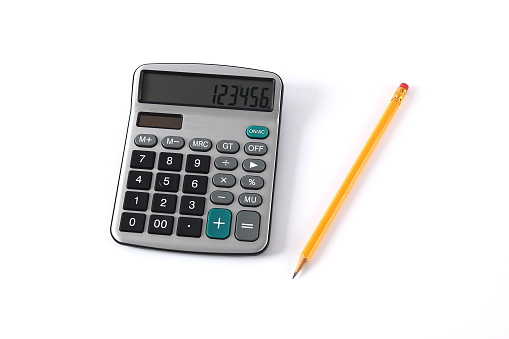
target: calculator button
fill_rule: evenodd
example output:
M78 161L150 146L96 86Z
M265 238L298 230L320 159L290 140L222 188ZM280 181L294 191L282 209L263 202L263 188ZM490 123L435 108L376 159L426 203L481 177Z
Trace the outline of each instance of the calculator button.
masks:
M180 174L166 173L157 173L155 183L155 191L177 192L179 188Z
M215 191L211 193L210 197L211 201L215 204L222 205L228 205L232 203L234 199L234 198L233 194L227 191Z
M162 139L161 144L164 148L177 150L183 148L185 142L183 138L176 136L167 136Z
M235 158L229 157L219 157L215 159L214 164L217 169L222 170L233 170L237 168L238 164L237 160Z
M197 238L201 236L203 219L201 219L184 217L180 217L178 221L176 234L178 236L193 237Z
M235 228L235 236L238 240L243 241L253 241L257 240L259 235L260 221L260 216L257 212L251 211L240 211L237 215L236 223Z
M186 196L182 196L181 200L180 209L180 214L189 215L193 215L202 216L204 213L205 202L205 198L203 197Z
M201 173L206 174L209 172L210 164L210 156L189 154L191 155L187 155L186 170L187 172L196 173Z
M210 150L212 146L212 142L208 139L202 138L195 138L191 140L190 139L189 146L190 148L195 151L199 151L204 152Z
M242 165L243 169L247 172L254 172L258 173L264 171L266 166L264 161L259 159L245 159Z
M178 153L171 153L161 152L159 157L158 168L159 170L174 171L180 171L182 167L182 165L183 155Z
M168 213L175 213L176 207L177 196L175 195L155 193L153 196L152 203L151 211L155 212Z
M264 185L264 179L258 176L252 176L248 175L243 177L242 176L240 183L243 188L248 189L252 189L256 190L262 188Z
M174 217L165 215L151 215L149 220L148 229L148 233L152 234L167 235L171 235L173 230Z
M132 153L130 166L132 167L130 168L145 169L153 169L154 165L155 157L155 152L149 151L142 151L134 150Z
M249 126L246 130L246 134L249 138L260 139L264 139L268 137L269 133L269 131L267 127L261 126Z
M124 212L121 216L119 231L128 232L142 233L144 230L144 225L146 217L145 214L131 213Z
M230 233L232 213L227 209L211 209L208 213L207 223L206 228L206 233L209 238L218 239L226 239Z
M135 137L135 144L140 147L152 147L156 145L157 143L157 138L155 135L149 134L140 134Z
M185 175L183 185L183 190L181 190L185 193L198 194L204 194L207 192L208 178L209 177L203 176L189 175Z
M263 143L257 142L250 142L245 144L244 149L245 153L249 155L261 156L266 154L267 152L267 145Z
M238 142L231 140L220 140L216 145L217 150L221 153L234 154L238 152L240 148L240 146Z
M219 174L214 175L212 179L213 184L218 187L224 187L229 188L234 186L236 182L236 180L234 176L229 174L223 174L219 173Z
M247 207L256 207L260 206L262 202L262 198L259 194L251 193L244 193L239 196L239 201L240 205Z
M148 204L149 194L144 192L139 192L127 191L125 194L124 203L123 208L127 210L146 211L148 206Z
M134 171L129 171L127 183L127 188L132 189L147 190L151 187L152 172Z

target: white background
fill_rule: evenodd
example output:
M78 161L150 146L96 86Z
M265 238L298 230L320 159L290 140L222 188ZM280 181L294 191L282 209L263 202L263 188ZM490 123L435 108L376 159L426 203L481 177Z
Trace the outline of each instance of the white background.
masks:
M142 1L134 2L10 1L1 4L0 134L1 138L0 337L5 338L276 338L509 338L509 122L508 99L509 53L507 47L508 22L505 1L427 1L287 1ZM233 65L272 71L282 76L285 86L278 169L270 247L261 255L252 257L213 256L157 251L121 246L111 239L109 228L130 106L132 73L138 65L152 62L191 62ZM411 89L311 262L294 280L290 280L300 253L401 81L408 83Z

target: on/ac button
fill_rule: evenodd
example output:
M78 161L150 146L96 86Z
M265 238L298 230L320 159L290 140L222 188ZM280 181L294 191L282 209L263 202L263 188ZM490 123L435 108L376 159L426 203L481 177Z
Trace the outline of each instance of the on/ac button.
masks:
M249 126L246 130L246 134L249 138L258 139L264 139L268 137L269 133L269 131L267 127L261 126Z

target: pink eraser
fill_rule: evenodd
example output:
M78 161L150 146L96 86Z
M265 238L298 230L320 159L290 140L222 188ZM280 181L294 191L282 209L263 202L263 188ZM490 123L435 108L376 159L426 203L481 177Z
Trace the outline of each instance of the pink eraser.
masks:
M405 83L401 83L399 87L402 87L406 90L408 90L409 86Z

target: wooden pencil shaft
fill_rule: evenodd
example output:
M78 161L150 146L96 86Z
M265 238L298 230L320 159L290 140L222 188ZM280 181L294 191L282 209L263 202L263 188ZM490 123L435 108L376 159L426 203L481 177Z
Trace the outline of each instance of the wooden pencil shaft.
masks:
M407 89L399 87L397 91L363 148L342 184L329 206L317 227L313 233L301 255L306 258L306 263L310 260L320 242L342 205L365 165L395 113ZM397 95L401 91L403 95Z

